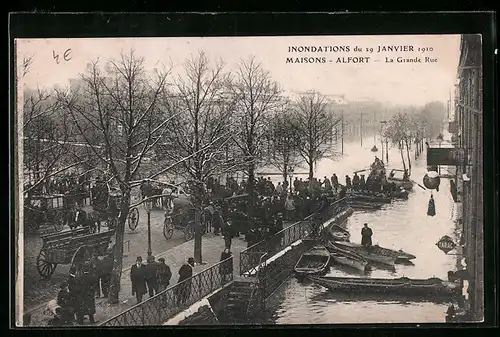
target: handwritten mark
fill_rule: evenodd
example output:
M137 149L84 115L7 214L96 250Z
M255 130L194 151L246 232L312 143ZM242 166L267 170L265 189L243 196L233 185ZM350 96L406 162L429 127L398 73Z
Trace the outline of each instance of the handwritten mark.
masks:
M70 61L72 59L71 52L72 54L72 49L66 49L64 53L63 54L63 60L66 62ZM57 53L53 50L53 57L58 65L60 63L59 58L60 58L59 54L55 54Z

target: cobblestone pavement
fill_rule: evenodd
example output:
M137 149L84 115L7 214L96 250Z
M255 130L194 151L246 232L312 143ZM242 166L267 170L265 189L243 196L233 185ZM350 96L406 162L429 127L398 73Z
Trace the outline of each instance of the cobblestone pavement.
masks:
M50 279L42 279L38 273L36 267L36 263L37 257L42 247L42 241L39 235L31 235L25 237L24 246L24 307L27 312L32 308L44 304L49 300L54 298L58 291L59 284L67 278L69 271L69 265L57 265L55 272ZM147 217L144 210L140 210L140 216L139 223L136 229L132 232L126 225L125 234L125 240L123 266L126 267L134 263L137 256L141 256L145 257L147 254ZM151 238L153 255L157 252L163 252L184 243L183 232L175 230L172 239L166 240L162 233L164 211L151 211Z
M116 305L109 305L106 299L101 298L96 300L96 313L95 318L98 324L126 310L136 304L135 297L131 295L130 268L136 259L136 254L130 254L124 261L124 268L122 276L120 296L120 303ZM188 241L161 253L155 253L155 249L153 246L153 253L157 259L163 256L170 267L173 275L170 284L175 284L178 279L178 271L180 267L188 258L193 256L194 248L194 241ZM221 236L215 236L210 233L203 237L202 246L202 254L203 264L195 266L194 273L197 273L219 262L220 260L220 255L224 248L224 242ZM30 312L32 316L31 321L31 326L45 326L50 317L44 313L45 306L41 305ZM246 243L240 238L234 238L232 244L235 273L239 273L239 252L247 247ZM48 299L49 300L56 296L57 291L56 289ZM59 278L65 279L67 274ZM141 251L142 256L147 255ZM85 324L90 324L87 320ZM139 226L137 230L141 229Z

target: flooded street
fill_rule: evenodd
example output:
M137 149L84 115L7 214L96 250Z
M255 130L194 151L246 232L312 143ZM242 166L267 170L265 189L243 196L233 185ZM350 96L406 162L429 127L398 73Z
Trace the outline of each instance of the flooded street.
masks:
M415 185L407 201L394 201L377 211L357 211L348 219L347 228L350 232L352 242L361 243L361 227L367 222L373 231L373 244L392 249L401 249L416 256L412 265L396 265L395 270L384 270L373 267L370 276L380 278L392 278L405 276L411 278L424 278L437 277L446 280L448 271L456 269L456 256L446 255L436 246L436 242L444 235L454 236L453 201L449 191L449 181L442 178L439 192L433 192L436 206L436 216L432 217L427 216L427 206L431 192ZM266 324L309 324L388 323L428 323L445 322L445 313L449 303L438 303L432 299L411 299L399 298L369 297L356 294L342 294L334 293L316 284L301 283L291 276L272 296L265 319ZM370 149L373 145L373 138L362 141L367 147L361 148L360 143L344 143L344 157L339 161L324 160L317 166L316 177L321 178L336 173L342 184L347 173L352 177L354 171L362 169L370 165L376 154L381 159L381 152L371 153ZM412 153L412 167L411 178L420 185L426 170L424 152L416 162ZM398 149L389 150L389 168L402 168L401 160ZM332 266L328 275L358 277L362 275Z

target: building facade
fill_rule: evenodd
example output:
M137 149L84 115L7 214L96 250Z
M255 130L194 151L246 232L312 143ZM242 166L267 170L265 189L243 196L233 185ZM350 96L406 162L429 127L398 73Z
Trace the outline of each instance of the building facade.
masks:
M457 169L457 185L460 195L459 199L462 205L461 219L463 238L463 253L467 274L468 289L465 304L465 310L472 321L482 321L484 317L484 263L483 176L483 127L482 68L481 35L461 35L461 53L458 71L458 77L459 83L457 87L458 96L456 102L456 107L457 141L456 145L459 149L463 149L465 154L463 162Z

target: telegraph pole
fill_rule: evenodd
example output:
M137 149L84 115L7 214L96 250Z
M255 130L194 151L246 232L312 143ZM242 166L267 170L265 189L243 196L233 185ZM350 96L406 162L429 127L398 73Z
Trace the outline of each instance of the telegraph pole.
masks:
M363 125L363 113L361 109L360 112L360 136L361 146L363 146L363 129L362 131Z
M342 156L344 153L344 117L343 110L341 110L341 124L342 122L341 129L341 150Z

